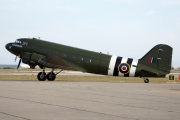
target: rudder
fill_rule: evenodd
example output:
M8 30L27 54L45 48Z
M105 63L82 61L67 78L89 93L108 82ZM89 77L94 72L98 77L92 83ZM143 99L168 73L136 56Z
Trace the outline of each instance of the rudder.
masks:
M162 44L158 44L160 45L157 45L154 47L145 55L140 59L141 63L145 65L150 66L163 71L166 73L170 73L171 67L172 58L172 54L173 48L168 45Z

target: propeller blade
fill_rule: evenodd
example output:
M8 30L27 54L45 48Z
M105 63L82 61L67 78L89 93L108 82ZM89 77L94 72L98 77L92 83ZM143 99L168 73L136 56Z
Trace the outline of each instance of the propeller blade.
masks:
M15 58L15 63L17 59L17 55Z
M22 53L23 55L22 51L20 57L19 55L20 59L17 67L18 70L22 61Z
M20 58L19 63L17 67L17 69L19 69L22 59L23 58Z

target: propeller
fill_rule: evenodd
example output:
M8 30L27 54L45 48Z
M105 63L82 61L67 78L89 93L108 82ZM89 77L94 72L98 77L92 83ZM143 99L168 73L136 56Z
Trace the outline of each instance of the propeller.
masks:
M22 59L20 57L19 63L17 67L17 69L19 69Z
M17 68L18 70L22 61L22 53L21 53L19 62Z
M17 59L17 55L15 58L15 63Z

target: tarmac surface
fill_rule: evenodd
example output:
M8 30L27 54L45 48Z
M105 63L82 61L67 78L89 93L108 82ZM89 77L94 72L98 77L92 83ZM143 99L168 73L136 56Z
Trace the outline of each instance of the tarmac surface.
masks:
M5 81L0 80L0 120L180 120L180 84L161 84L129 83L122 83L100 82L61 82L57 81L51 82L47 81L43 82L35 81Z

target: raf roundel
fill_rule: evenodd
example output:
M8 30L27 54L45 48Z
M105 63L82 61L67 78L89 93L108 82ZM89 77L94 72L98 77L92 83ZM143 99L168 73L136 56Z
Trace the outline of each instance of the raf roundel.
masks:
M130 65L126 63L123 63L119 64L119 68L118 66L119 72L121 72L123 74L128 74L130 71Z

